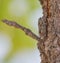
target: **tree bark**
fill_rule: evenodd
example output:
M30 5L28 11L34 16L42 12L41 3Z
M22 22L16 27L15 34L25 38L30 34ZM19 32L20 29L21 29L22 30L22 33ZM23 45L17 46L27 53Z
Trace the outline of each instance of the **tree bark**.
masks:
M43 13L43 17L39 19L38 25L39 27L39 33L41 37L40 38L42 39L42 43L40 42L38 42L38 48L41 54L40 53L41 59L41 63L60 63L60 0L40 0L40 1L42 5Z
M28 29L14 22L7 20L3 20L3 22L11 26L17 27L18 28L24 31L26 34L35 39L38 41L37 45L40 52L41 59L41 63L60 63L60 0L39 0L42 6L43 12L43 17L39 19L38 24L39 29L39 33L40 37L37 36L32 32Z

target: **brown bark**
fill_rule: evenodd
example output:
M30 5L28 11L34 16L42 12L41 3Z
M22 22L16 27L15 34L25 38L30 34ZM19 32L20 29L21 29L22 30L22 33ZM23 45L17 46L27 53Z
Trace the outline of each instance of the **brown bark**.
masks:
M41 59L41 63L60 63L60 0L40 0L42 5L43 11L43 17L39 19L39 24L38 22L39 29L39 33L41 37L42 41L43 39L42 46L40 42L38 42L38 48L41 54L40 53Z
M40 37L37 36L32 32L28 29L14 22L6 20L3 20L3 22L11 26L13 26L19 28L25 32L26 34L35 39L38 41L37 45L40 52L41 59L41 63L60 63L60 0L40 0L42 6L43 12L43 17L39 19L38 24L39 29L39 33Z

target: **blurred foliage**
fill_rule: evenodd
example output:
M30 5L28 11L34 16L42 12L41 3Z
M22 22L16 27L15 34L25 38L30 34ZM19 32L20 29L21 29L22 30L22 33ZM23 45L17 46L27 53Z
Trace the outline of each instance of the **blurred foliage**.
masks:
M13 43L13 48L10 54L10 56L14 52L20 49L24 49L24 48L33 48L36 47L36 41L35 40L25 35L25 33L22 31L13 27L11 27L3 23L2 23L2 21L1 21L2 19L8 19L8 20L11 20L17 22L18 24L20 24L26 27L31 29L32 31L35 31L30 27L30 25L27 24L28 20L30 20L28 18L32 11L33 12L35 10L41 7L40 4L38 0L21 0L19 1L19 0L0 0L0 32L7 33L11 37L12 40L12 43ZM11 8L10 5L15 1L17 1L21 3L21 1L24 1L24 2L28 3L26 4L27 8L25 12L22 11L22 14L21 11L19 11L21 13L21 15L18 15L19 13L17 15L19 16L16 16L16 14L13 13L13 14L11 13L12 11L10 12L10 10L9 9ZM14 8L15 11L17 12L16 9L18 10L17 7ZM19 5L19 3L17 3L17 5ZM13 8L13 6L12 7ZM16 3L15 3L16 4ZM19 8L19 7L18 7ZM22 8L22 7L21 8ZM34 25L34 24L33 25Z

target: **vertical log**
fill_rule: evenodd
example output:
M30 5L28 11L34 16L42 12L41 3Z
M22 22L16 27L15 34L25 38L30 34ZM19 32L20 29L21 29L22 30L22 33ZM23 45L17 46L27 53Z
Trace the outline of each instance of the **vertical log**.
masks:
M38 25L39 29L39 33L41 37L42 41L43 39L42 43L38 42L38 48L41 54L40 53L41 59L41 63L60 63L60 0L40 0L42 6L43 12L43 17L39 19Z

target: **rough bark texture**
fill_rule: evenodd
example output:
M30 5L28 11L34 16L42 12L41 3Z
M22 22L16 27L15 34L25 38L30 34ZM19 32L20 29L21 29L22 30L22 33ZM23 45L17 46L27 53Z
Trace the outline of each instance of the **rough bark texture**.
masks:
M41 63L60 63L60 0L40 0L40 1L42 5L43 11L43 17L39 19L38 25L39 29L40 38L42 39L42 42L38 42L38 48L41 54L40 53L41 59Z
M39 29L39 33L40 37L37 36L32 32L28 29L20 25L15 22L14 22L7 20L3 20L3 22L11 26L17 27L18 28L24 31L26 34L35 39L38 41L37 45L40 52L41 59L41 63L60 63L60 0L39 0L42 6L43 12L43 17L39 19L38 24Z

